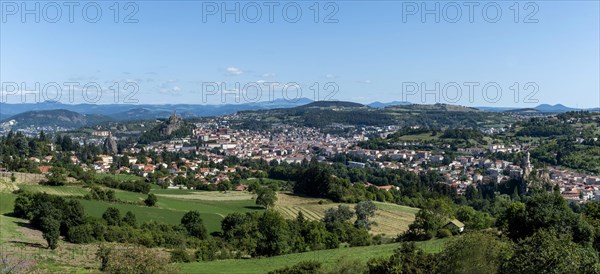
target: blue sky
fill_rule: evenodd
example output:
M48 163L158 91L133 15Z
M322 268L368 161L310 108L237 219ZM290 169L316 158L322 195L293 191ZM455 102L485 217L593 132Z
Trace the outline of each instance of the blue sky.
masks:
M599 1L559 1L519 2L517 21L514 2L496 2L503 15L496 17L495 6L488 6L488 17L483 16L484 1L474 7L473 22L469 22L469 8L463 2L424 2L362 1L319 2L318 8L313 2L276 2L271 23L268 17L269 7L263 2L246 2L226 1L147 1L133 2L138 11L129 19L137 19L138 23L124 23L125 17L134 10L121 2L116 22L113 1L97 2L102 12L96 23L85 22L95 17L93 8L84 19L82 5L74 7L73 22L69 22L67 6L60 6L63 15L53 24L55 7L43 2L28 1L30 10L40 3L40 23L35 22L34 15L26 14L23 22L21 5L16 13L10 4L2 7L0 73L4 91L3 102L15 103L23 100L10 84L26 82L26 89L37 89L37 97L25 97L25 102L40 101L42 88L50 83L62 84L61 103L84 102L80 86L92 83L102 88L100 103L114 103L115 83L119 83L120 104L137 86L140 90L130 98L140 103L231 103L285 98L282 89L287 89L287 98L295 98L300 88L304 97L315 99L315 89L319 89L319 99L334 99L361 102L404 100L419 103L445 102L473 106L534 106L540 103L560 103L575 107L600 107ZM233 10L239 4L240 22L235 22L234 15L221 15L221 5ZM433 9L439 4L440 23L436 22L433 14L420 14L421 8ZM71 101L65 82L79 82ZM295 6L302 12L296 23L286 22L295 18ZM263 15L253 22L256 6L260 8ZM230 91L223 99L216 87ZM415 3L419 10L413 15L408 13ZM288 17L283 16L284 4L288 4ZM208 12L216 5L220 9L213 15ZM256 86L260 86L263 92L258 100ZM271 82L273 93L269 98L269 86L264 82ZM456 3L463 14L456 18L456 7ZM49 87L48 98L53 98L54 89ZM460 86L462 95L458 98L456 86ZM235 93L240 95L239 102L234 98ZM315 11L320 12L315 23ZM471 97L468 85L473 85ZM326 23L327 18L335 21Z

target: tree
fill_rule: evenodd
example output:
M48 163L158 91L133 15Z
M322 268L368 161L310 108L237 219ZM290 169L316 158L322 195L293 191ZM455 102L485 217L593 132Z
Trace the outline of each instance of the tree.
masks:
M467 233L461 237L456 237L450 240L446 245L441 255L444 267L447 273L496 273L504 261L508 260L512 254L513 245L510 241L502 240L491 233L475 232L473 233Z
M163 253L139 246L128 246L110 247L102 246L97 251L96 256L101 262L101 270L110 273L174 273L178 272L172 264L169 264L169 257Z
M263 206L267 209L268 209L274 206L277 200L277 197L275 191L268 187L262 187L258 189L257 193L258 195L256 200L256 204L259 205Z
M92 226L89 224L85 224L83 225L75 226L69 229L67 236L68 241L79 244L88 243L94 242L94 238Z
M108 207L104 213L103 212L102 218L106 221L108 225L113 225L117 226L120 225L121 221L120 211L116 208L112 207Z
M53 249L52 250L57 248L60 234L60 221L59 221L51 216L46 216L48 217L42 217L41 222L42 220L42 226L41 228L43 232L43 238L47 241L48 247L48 248Z
M464 223L467 229L477 230L482 229L489 228L492 224L492 218L487 212L483 212L477 211L471 207L467 206L462 206L457 209L456 215L458 220Z
M274 256L284 254L288 252L290 247L290 239L288 223L278 212L269 210L264 212L258 219L258 230L260 234L256 249L258 255Z
M229 243L237 247L237 249L248 254L254 254L258 240L258 213L247 213L245 214L236 212L228 215L222 220L221 225L223 239Z
M538 231L518 244L514 250L514 254L501 268L501 273L596 273L600 272L600 267L597 252L590 247L584 247L573 242L568 238L553 231L543 230Z
M188 183L188 179L184 176L178 176L174 178L174 184L177 185L187 185Z
M590 202L586 203L582 211L585 220L591 225L595 228L595 237L594 246L598 252L600 249L600 202Z
M122 222L131 226L131 227L135 227L137 226L137 222L136 217L134 213L128 210L123 218Z
M49 174L46 175L47 180L46 183L47 185L56 186L60 186L65 184L66 180L66 172L64 168L58 167L53 167L49 170Z
M206 228L203 223L200 213L197 211L189 211L183 216L181 220L181 224L183 225L190 235L196 237L200 239L207 239L207 232Z
M78 200L68 200L64 202L64 206L62 210L61 234L66 235L70 228L81 225L85 223L85 215L84 208Z
M150 193L144 201L145 205L151 207L155 206L158 200L156 195L152 193Z
M373 223L369 221L369 218L375 216L375 212L377 209L376 205L370 200L358 202L355 206L355 213L357 218L354 224L357 228L366 228L368 231Z
M326 197L329 191L329 185L332 179L332 174L330 168L320 165L316 160L316 156L310 163L310 167L303 172L302 176L299 176L298 180L294 186L294 193L304 194L316 197Z
M416 214L415 221L409 225L409 229L404 236L409 240L428 240L433 238L437 233L439 229L443 227L444 223L444 218L441 216L429 210L422 209Z
M15 217L28 219L31 216L28 216L30 212L32 204L32 196L34 196L30 193L24 192L20 192L22 193L19 193L15 201L14 206L13 213Z
M336 223L343 223L347 222L354 216L354 212L347 206L343 205L339 205L338 208L328 208L325 212L323 221L325 222L326 227L330 230L334 227Z
M231 183L228 181L221 181L220 183L219 181L218 187L217 187L219 191L226 192L231 189Z
M368 269L368 273L388 273L392 274L413 273L443 273L444 271L440 272L442 269L439 263L439 256L433 254L429 254L418 248L412 243L403 243L401 247L396 250L390 258L378 258L370 259L367 264ZM447 270L447 268L443 268L443 270Z
M571 210L565 200L559 194L542 192L528 197L524 203L517 202L509 205L507 209L498 219L498 224L509 237L514 240L522 239L532 235L540 229L551 229L560 234L570 235L575 243L591 243L594 236L593 228L578 215Z
M114 190L107 190L105 194L106 194L106 199L109 201L116 201L115 193Z

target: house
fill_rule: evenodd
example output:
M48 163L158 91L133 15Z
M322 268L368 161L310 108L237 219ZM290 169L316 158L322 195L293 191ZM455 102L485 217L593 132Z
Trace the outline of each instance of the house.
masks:
M97 131L93 131L92 134L94 136L104 137L108 137L110 135L110 131L103 131L95 130Z
M109 165L113 163L113 156L107 155L98 155L97 157L101 159L102 162Z
M352 161L348 161L348 167L353 168L363 168L367 165L364 163L356 162Z
M248 185L242 184L241 184L234 189L237 191L247 191L248 189Z
M459 232L463 232L464 230L465 225L461 222L456 219L452 219L454 220L449 220L447 224L443 227L450 229L451 231L455 231L455 230Z
M41 173L44 174L50 173L49 172L52 167L50 166L39 166L38 168Z
M397 189L398 191L399 187L395 187L390 185L385 185L387 186L377 186L378 189L382 189L386 191L388 191L395 188L396 189Z

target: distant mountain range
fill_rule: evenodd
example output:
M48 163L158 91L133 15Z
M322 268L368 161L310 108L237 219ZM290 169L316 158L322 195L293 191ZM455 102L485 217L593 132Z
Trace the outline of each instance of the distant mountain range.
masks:
M4 120L12 116L22 113L30 111L55 110L59 109L66 110L83 114L95 114L108 116L118 120L129 120L146 119L165 118L175 111L181 116L186 117L194 117L217 116L231 114L239 111L281 108L289 108L304 105L313 101L304 97L294 101L280 99L266 102L262 102L239 104L207 105L191 104L84 104L65 104L54 102L46 102L31 104L10 104L2 103L0 109L0 120Z
M368 104L369 107L376 108L384 108L384 107L400 105L405 105L412 104L412 103L404 101L395 101L384 103L377 101Z
M585 109L581 108L574 108L565 106L561 104L549 105L551 104L541 104L537 106L530 108L501 107L477 107L478 109L486 111L497 112L529 112L552 113L562 113L570 111L600 111L600 107L596 108L589 108Z
M409 102L402 101L382 102L374 102L367 105L352 102L334 101L313 101L304 97L295 101L290 101L281 99L270 102L263 102L240 104L206 105L184 104L145 104L141 105L127 104L65 104L53 102L46 102L34 104L0 104L0 122L14 120L21 126L33 125L40 126L48 126L75 127L88 126L108 121L143 120L162 118L168 118L175 110L179 116L186 118L227 115L242 111L296 108L352 108L361 107L379 109L415 105ZM471 108L491 112L532 113L561 113L569 111L581 110L600 111L600 108L588 109L580 109L568 107L561 104L552 105L542 104L532 108L490 107L483 107ZM445 105L447 109L453 105ZM429 105L421 105L425 107Z

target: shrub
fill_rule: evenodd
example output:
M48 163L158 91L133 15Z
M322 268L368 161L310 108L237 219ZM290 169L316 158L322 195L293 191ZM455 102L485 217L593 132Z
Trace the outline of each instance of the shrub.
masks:
M442 238L450 237L454 234L450 230L446 228L441 228L443 229L439 229L437 233L437 237Z
M182 248L177 248L171 251L171 256L170 258L171 262L180 263L186 263L191 262L195 260L194 255L189 253L186 249Z
M48 248L52 249L56 249L58 245L58 242L60 234L60 222L51 216L47 216L42 218L41 221L42 222L41 226L43 233L43 238L47 241L48 245Z
M109 226L114 225L120 225L121 221L121 217L120 212L117 208L110 207L106 209L107 210L103 213L102 217L106 222Z
M174 265L169 264L169 258L163 253L139 246L128 246L115 248L113 247L103 247L105 246L99 248L96 254L97 258L101 261L101 270L110 273L142 273L146 274L161 273L176 273L177 271Z
M200 239L207 239L207 230L203 223L199 211L189 211L181 218L181 223L185 228L190 235L196 237Z
M77 243L79 244L86 243L90 243L94 241L95 240L92 225L88 224L84 224L84 225L75 226L69 229L67 236L67 240L73 243Z
M130 211L127 211L125 215L122 220L123 223L133 227L135 227L137 226L137 222L135 214Z
M158 200L156 196L157 195L152 194L148 194L147 198L144 201L145 205L151 207L155 206Z

